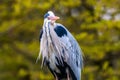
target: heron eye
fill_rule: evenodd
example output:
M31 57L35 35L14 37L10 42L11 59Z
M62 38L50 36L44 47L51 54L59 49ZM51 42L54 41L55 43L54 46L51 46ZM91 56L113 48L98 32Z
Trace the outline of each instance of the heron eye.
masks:
M48 20L50 20L50 17L48 17Z

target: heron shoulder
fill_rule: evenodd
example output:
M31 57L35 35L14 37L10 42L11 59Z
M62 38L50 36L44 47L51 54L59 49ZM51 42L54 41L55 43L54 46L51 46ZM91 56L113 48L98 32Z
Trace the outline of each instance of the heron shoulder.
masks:
M56 24L55 28L54 29L55 33L56 32L59 37L61 37L65 35L67 36L67 32L63 25L59 24Z

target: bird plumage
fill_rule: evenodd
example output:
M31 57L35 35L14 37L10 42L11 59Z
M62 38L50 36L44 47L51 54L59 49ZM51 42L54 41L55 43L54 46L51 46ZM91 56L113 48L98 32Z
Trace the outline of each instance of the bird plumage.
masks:
M64 79L68 79L69 78L73 80L80 80L81 76L81 71L83 64L82 52L77 42L70 32L62 25L58 23L51 24L49 20L44 20L43 28L42 29L40 33L40 49L39 58L41 53L42 55L42 65L47 65L49 69L52 73L56 79L60 80ZM47 12L47 16L49 16L48 14Z

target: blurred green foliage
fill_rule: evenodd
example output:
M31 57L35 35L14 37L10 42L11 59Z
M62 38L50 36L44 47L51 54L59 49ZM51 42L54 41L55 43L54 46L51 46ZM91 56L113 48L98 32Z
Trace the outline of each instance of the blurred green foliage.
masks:
M53 80L53 77L46 67L45 66L42 70L40 67L41 63L35 64L35 62L39 52L39 32L42 27L43 19L44 14L49 10L52 10L57 15L61 17L62 18L56 22L58 22L66 26L78 41L84 53L84 68L82 72L82 80L119 80L120 78L120 20L120 16L117 16L116 15L120 14L120 0L0 0L0 80ZM108 15L104 16L106 14L110 15L110 19L103 19ZM115 15L117 18L118 19L115 19Z

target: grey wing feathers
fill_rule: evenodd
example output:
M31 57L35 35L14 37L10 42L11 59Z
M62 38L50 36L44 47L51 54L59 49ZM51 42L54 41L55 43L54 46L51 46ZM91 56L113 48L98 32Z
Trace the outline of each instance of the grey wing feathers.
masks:
M63 27L67 32L67 36L64 36L60 39L64 41L62 41L67 47L68 45L67 49L69 50L68 53L69 51L68 56L71 57L69 58L73 60L70 60L73 61L74 65L76 63L77 66L81 68L82 68L83 64L82 51L80 47L79 46L79 45L76 40L72 35L63 25L59 24L56 24ZM69 63L70 59L68 62L68 64L72 64L71 63L70 61Z
M69 34L70 39L69 37L70 41L71 45L72 43L72 47L74 50L73 51L76 56L75 55L76 59L76 65L82 68L83 64L82 51L80 47L79 46L79 45L73 36L68 32Z

